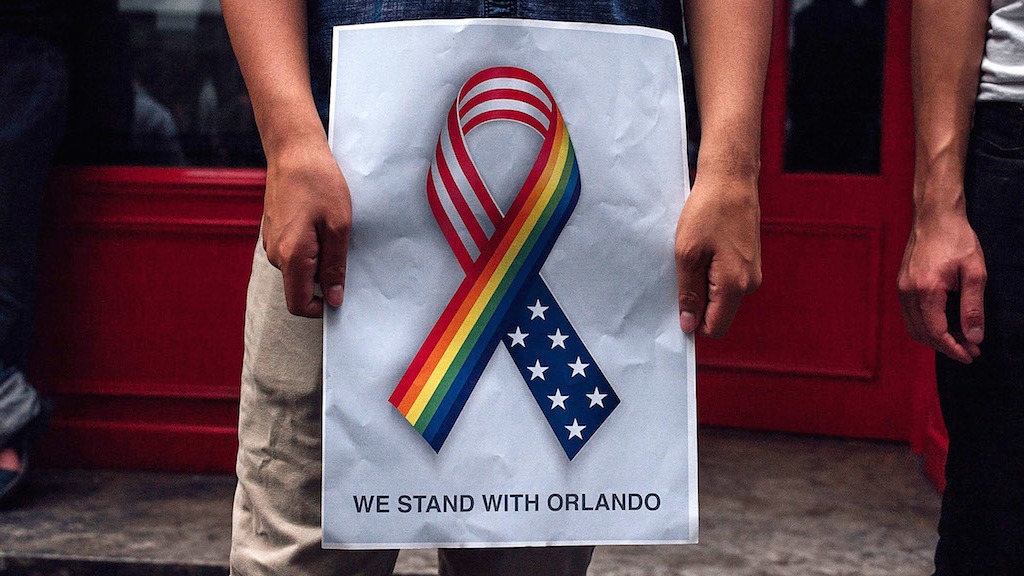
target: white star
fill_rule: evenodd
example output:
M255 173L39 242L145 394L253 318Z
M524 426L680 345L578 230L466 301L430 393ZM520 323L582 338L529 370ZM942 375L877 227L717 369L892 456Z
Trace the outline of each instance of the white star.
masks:
M540 365L539 358L533 366L528 366L527 368L531 373L531 381L536 378L540 378L541 380L545 380L544 373L548 368Z
M600 393L596 386L592 394L585 394L591 400L590 407L599 406L604 408L603 399L608 395Z
M527 307L531 312L531 320L540 317L542 320L546 320L544 313L549 307L547 306L542 306L538 298L535 304Z
M566 348L564 343L568 336L561 334L560 329L556 329L556 333L547 336L552 340L551 350L556 347L560 347L564 350Z
M581 362L581 358L577 356L575 363L569 363L568 366L572 369L571 378L577 375L581 375L586 378L585 370L590 364Z
M565 427L569 432L568 440L574 437L580 438L582 441L582 432L587 426L579 425L578 420L574 418L573 424Z
M506 334L512 339L511 348L518 344L525 348L525 338L530 334L521 332L520 327L517 326L515 332Z
M551 395L547 396L552 402L551 410L553 410L556 406L561 407L564 411L566 408L564 403L569 397L561 394L560 389L556 389L555 395Z

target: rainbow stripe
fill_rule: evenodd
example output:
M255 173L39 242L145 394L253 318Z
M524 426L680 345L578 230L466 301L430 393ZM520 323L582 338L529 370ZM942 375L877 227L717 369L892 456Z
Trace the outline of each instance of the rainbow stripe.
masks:
M561 115L556 106L551 106L551 123L543 133L544 142L534 166L507 214L503 217L430 333L389 400L421 434L435 450L439 451L500 340L499 327L511 303L529 279L537 274L575 206L580 192L579 170L570 138Z

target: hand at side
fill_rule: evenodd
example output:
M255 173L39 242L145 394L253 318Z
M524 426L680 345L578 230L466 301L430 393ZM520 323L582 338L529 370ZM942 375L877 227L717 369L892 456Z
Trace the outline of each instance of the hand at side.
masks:
M987 276L983 253L975 233L969 224L965 212L961 209L944 211L916 218L905 251L898 279L901 308L911 337L958 361L969 364L980 354L979 346L984 336L984 292ZM946 311L948 295L954 292L960 292L960 326L948 326Z
M731 324L743 297L756 289L761 281L759 225L760 217L755 177L740 178L699 175L680 216L677 228L675 250L679 288L680 325L684 332L716 337L724 336Z
M269 157L263 223L263 240L270 262L282 271L287 308L293 314L310 317L322 316L324 300L332 306L341 306L344 287L348 241L351 224L351 203L347 184L323 137L318 137L289 147L273 157ZM314 282L321 284L323 299L314 293Z

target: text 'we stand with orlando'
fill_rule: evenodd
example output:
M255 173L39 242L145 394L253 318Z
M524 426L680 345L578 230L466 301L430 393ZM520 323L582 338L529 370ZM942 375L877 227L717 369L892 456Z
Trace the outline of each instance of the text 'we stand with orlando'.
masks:
M444 495L403 494L395 497L391 495L352 495L355 512L384 514L396 512L402 514L415 513L462 513L475 511L496 512L538 512L543 509L550 512L567 511L657 511L661 505L661 498L659 494L653 492L645 494L633 493L602 493L596 494L554 493L542 498L540 494L483 494L476 496L468 494Z

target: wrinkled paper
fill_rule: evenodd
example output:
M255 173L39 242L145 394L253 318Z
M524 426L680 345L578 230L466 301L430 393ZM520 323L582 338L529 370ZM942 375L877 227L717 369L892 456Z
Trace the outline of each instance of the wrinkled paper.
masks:
M694 343L679 329L673 248L675 225L688 189L681 80L675 42L669 33L638 27L491 19L385 23L335 28L329 140L352 193L353 219L344 304L325 313L323 455L323 547L350 549L668 543L697 541L696 423ZM425 186L442 126L462 84L476 73L496 65L529 69L547 85L561 111L578 159L581 187L578 203L539 272L621 402L571 461L504 345L498 344L440 451L436 452L388 399L465 276L429 207ZM516 122L492 121L467 134L466 146L497 204L507 211L535 160L542 141L538 133ZM592 392L583 385L562 395Z

